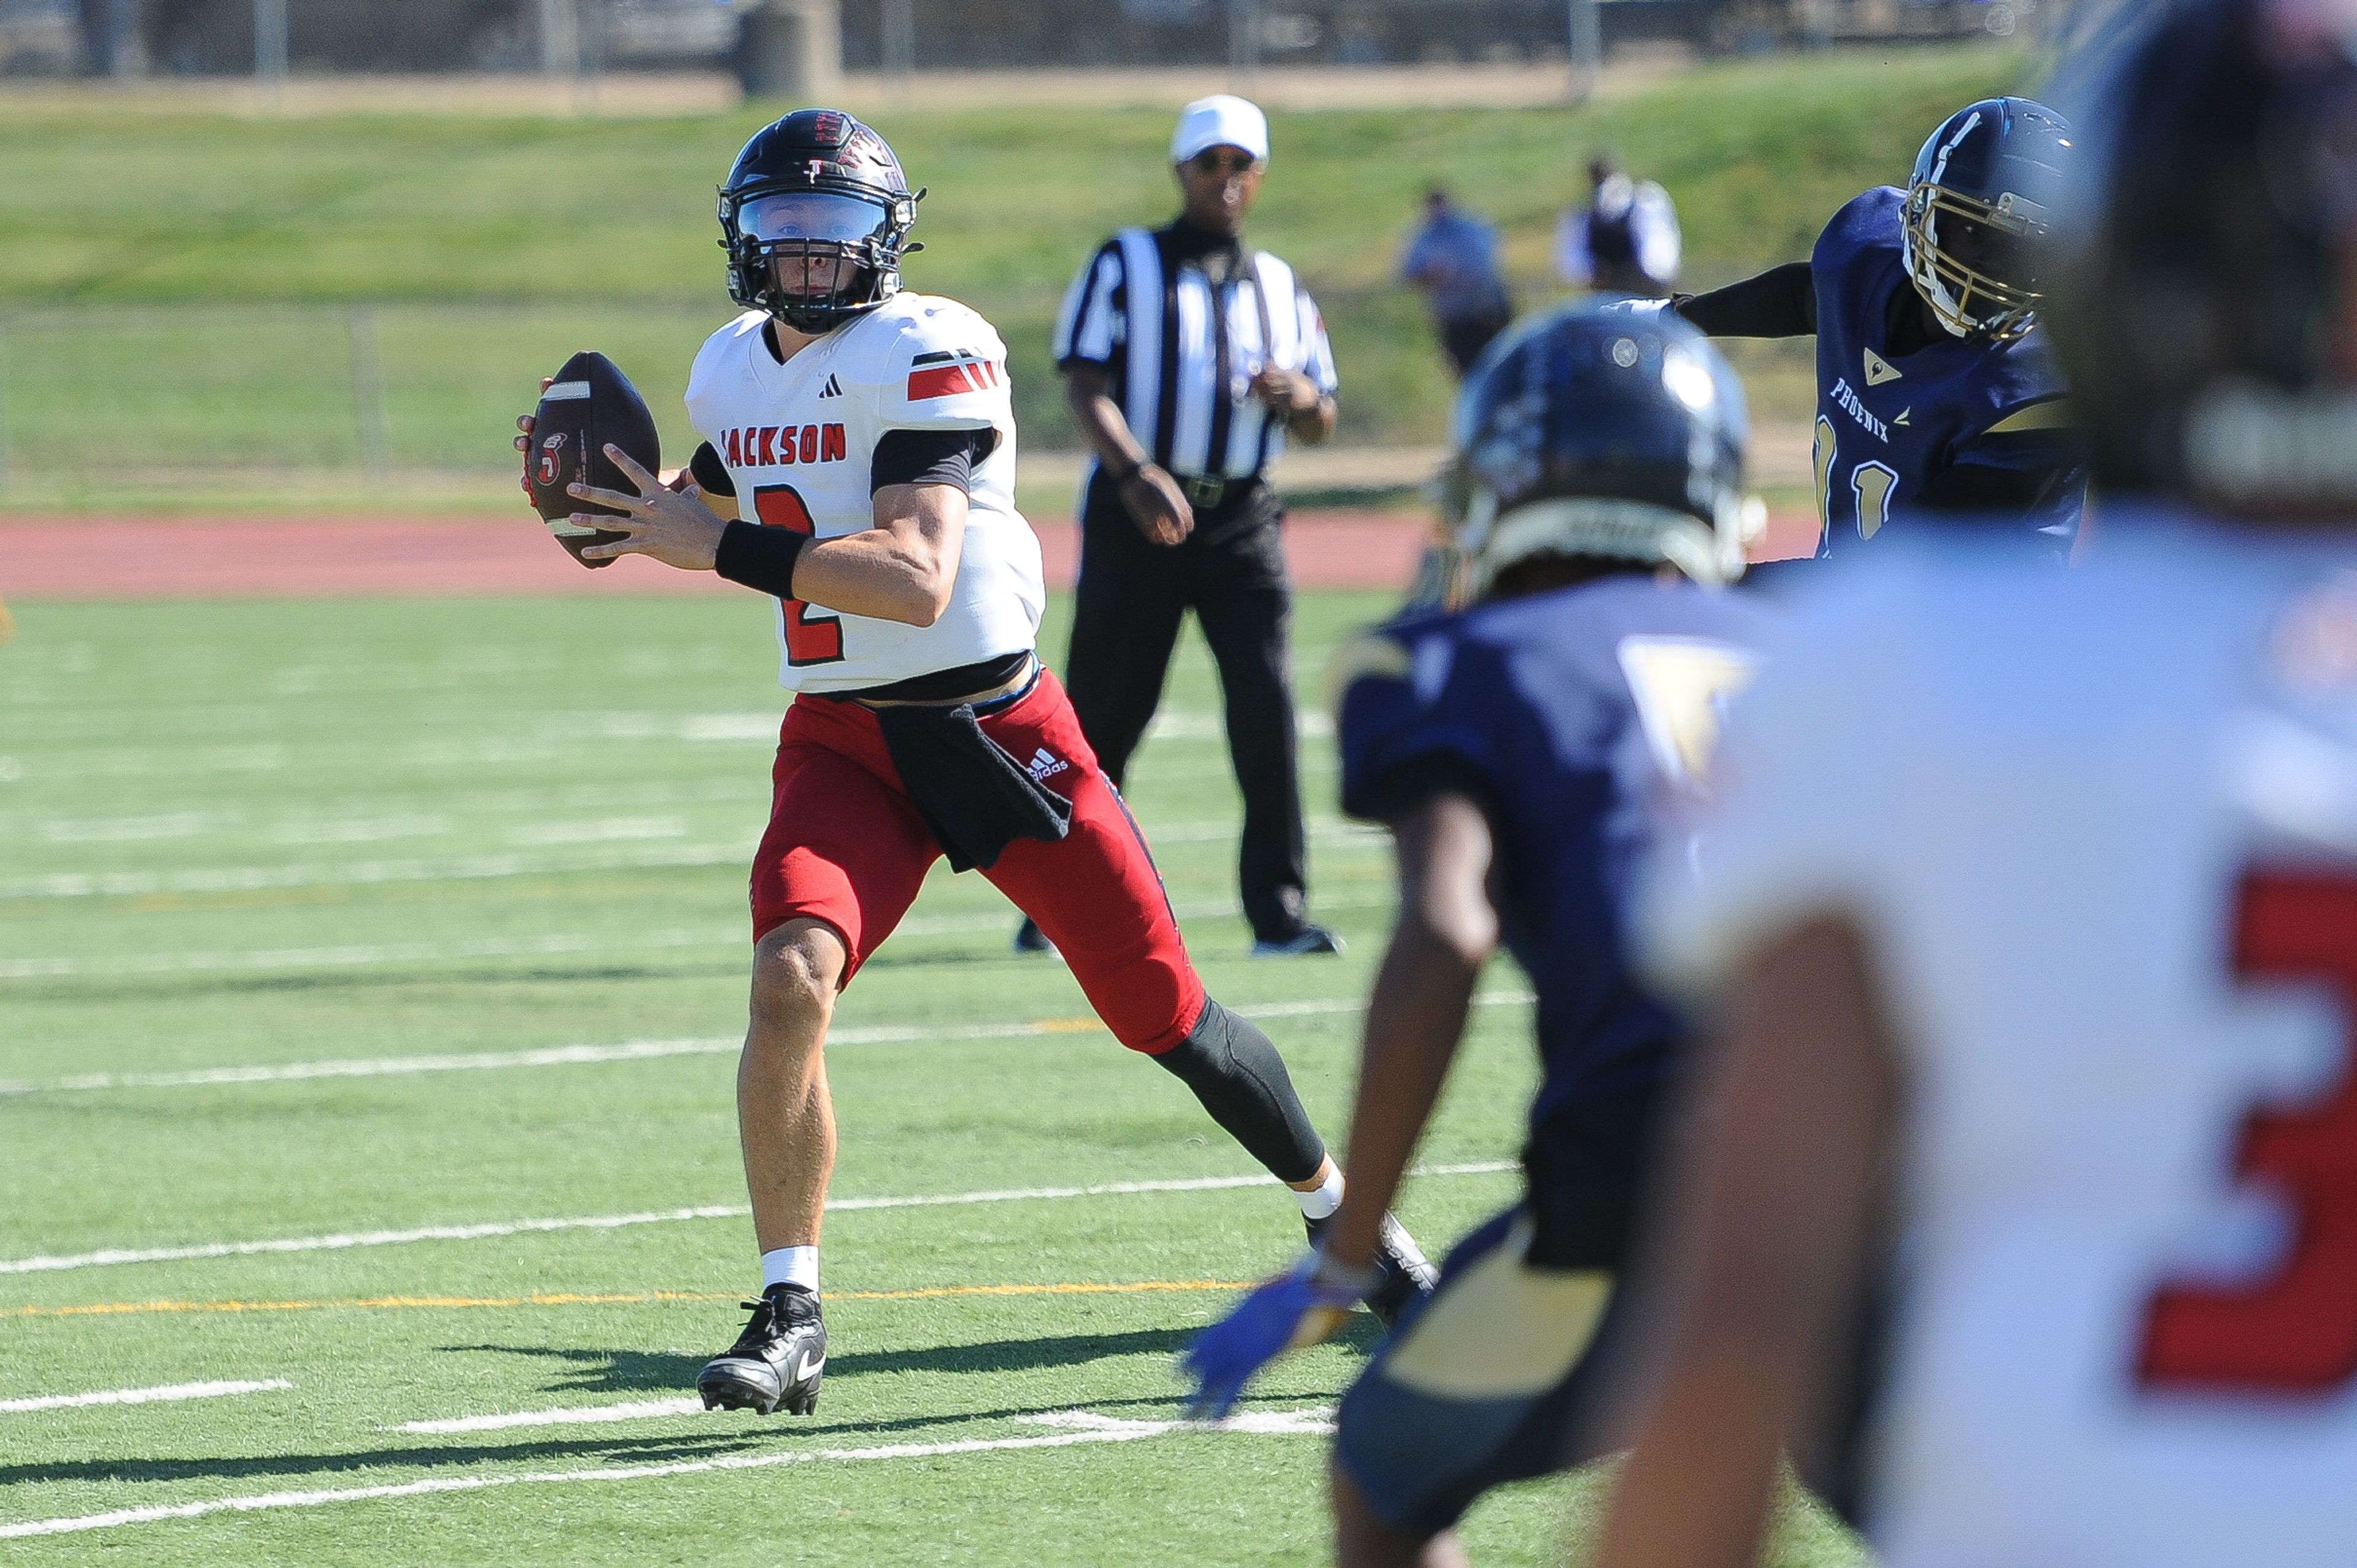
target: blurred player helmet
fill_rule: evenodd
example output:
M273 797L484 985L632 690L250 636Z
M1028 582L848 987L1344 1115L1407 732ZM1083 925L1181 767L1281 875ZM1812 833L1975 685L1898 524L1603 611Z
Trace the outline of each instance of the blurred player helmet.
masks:
M1910 181L1902 215L1902 253L1908 274L1943 326L1956 337L2010 341L2030 329L2040 300L2053 215L2072 146L2071 128L2057 113L2028 99L2007 97L1980 101L1952 115L1922 146Z
M766 311L799 332L822 334L884 303L899 292L900 259L921 247L907 242L922 190L911 193L897 157L880 135L845 113L823 109L794 112L758 132L743 147L718 198L731 299L745 307Z
M1721 585L1741 575L1745 545L1765 515L1743 489L1748 417L1741 382L1704 336L1667 312L1575 304L1531 317L1493 343L1470 372L1455 407L1455 461L1443 487L1458 582L1445 597L1456 602L1483 597L1507 569L1541 555L1667 564L1698 582Z
M2357 515L2357 0L2201 0L2167 15L2100 69L2091 105L2085 162L2073 186L2052 329L2078 397L2097 484L2114 492L2171 491L2230 512L2255 515Z

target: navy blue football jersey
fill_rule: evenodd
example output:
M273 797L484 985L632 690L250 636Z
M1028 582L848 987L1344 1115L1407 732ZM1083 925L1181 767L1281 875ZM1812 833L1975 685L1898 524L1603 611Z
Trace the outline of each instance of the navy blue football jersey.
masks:
M1822 526L1818 554L1840 555L1900 520L1932 485L1962 466L1978 465L2016 473L2050 473L2051 480L2030 512L1992 525L2023 530L2025 544L2062 556L2076 535L2086 488L2061 375L2039 327L2009 343L1975 342L1942 334L1910 354L1892 352L1889 327L1894 296L1914 288L1903 263L1901 225L1902 190L1883 186L1846 203L1823 231L1811 260L1816 295L1819 409L1814 429L1815 473Z
M1503 942L1533 981L1544 1077L1531 1116L1536 1128L1559 1109L1635 1090L1663 1075L1679 1032L1672 1016L1633 981L1622 958L1622 904L1653 833L1664 789L1695 781L1717 730L1718 707L1749 675L1766 612L1756 599L1639 576L1621 576L1452 614L1412 615L1363 636L1346 655L1338 718L1345 813L1381 822L1438 789L1458 789L1482 803L1497 843L1493 880Z

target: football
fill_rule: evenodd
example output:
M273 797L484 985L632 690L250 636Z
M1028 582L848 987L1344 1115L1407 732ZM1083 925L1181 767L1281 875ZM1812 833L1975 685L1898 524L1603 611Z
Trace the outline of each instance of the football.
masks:
M635 488L603 449L611 443L652 473L660 470L660 437L649 406L622 371L603 354L585 350L572 355L556 373L536 407L526 472L532 502L559 543L584 565L595 569L611 564L611 559L582 560L581 553L587 546L620 537L616 532L578 526L570 520L576 511L619 514L570 495L568 488L583 476L590 486L629 491Z

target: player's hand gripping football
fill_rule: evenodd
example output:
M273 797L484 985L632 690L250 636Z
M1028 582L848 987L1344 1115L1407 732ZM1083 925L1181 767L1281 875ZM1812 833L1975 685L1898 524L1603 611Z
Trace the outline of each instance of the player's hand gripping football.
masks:
M1280 1354L1317 1345L1330 1337L1378 1282L1372 1265L1357 1270L1328 1260L1312 1250L1291 1270L1258 1285L1224 1319L1199 1335L1182 1357L1182 1368L1198 1384L1188 1412L1191 1419L1214 1420L1228 1414L1251 1378Z
M512 441L513 448L526 458L523 469L519 478L520 487L528 497L533 493L531 457L537 424L534 414L528 413L519 416L515 422L519 434ZM668 489L680 491L694 490L700 496L703 492L701 487L697 485L690 469L682 467L666 484ZM540 391L545 393L554 383L554 378L543 376L540 380Z
M672 489L615 445L608 444L603 452L636 488L634 494L576 483L568 488L577 499L622 510L627 516L574 513L575 523L629 535L625 539L592 545L581 552L584 560L610 558L628 553L644 553L663 564L683 570L713 570L726 521L707 505L699 488Z

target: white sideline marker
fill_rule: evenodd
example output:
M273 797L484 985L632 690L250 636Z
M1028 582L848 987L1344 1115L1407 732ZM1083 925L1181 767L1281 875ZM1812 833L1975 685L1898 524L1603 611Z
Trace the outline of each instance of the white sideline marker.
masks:
M1035 1424L1066 1428L1038 1436L797 1451L633 1466L601 1466L571 1470L430 1477L404 1483L308 1491L286 1491L0 1524L0 1539L58 1535L231 1512L245 1513L532 1485L614 1483L724 1471L742 1471L823 1462L856 1463L1131 1442L1185 1432L1231 1432L1253 1435L1317 1434L1332 1430L1324 1411L1250 1412L1221 1423L1126 1421L1080 1411L1030 1418Z
M0 1275L75 1271L96 1267L382 1247L433 1240L468 1240L581 1230L615 1230L643 1225L748 1217L750 1208L742 1205L712 1205L624 1215L517 1220L151 1249L110 1249L80 1254L42 1256L0 1261ZM893 1196L830 1199L824 1207L830 1212L957 1206L1140 1194L1210 1191L1276 1184L1273 1176L1254 1175L1134 1181L1081 1186L984 1190L959 1194ZM1517 1169L1512 1161L1486 1161L1418 1167L1411 1175L1436 1177L1491 1174Z
M294 1386L287 1380L277 1379L255 1381L207 1381L140 1389L115 1390L78 1394L38 1396L0 1400L0 1413L21 1413L63 1408L189 1401L288 1390Z
M501 1052L430 1054L404 1057L349 1058L146 1073L91 1074L33 1081L0 1080L0 1097L29 1094L221 1086L593 1064L734 1053L742 1047L739 1036L572 1045ZM889 1025L833 1030L826 1044L834 1047L909 1042L1061 1036L1068 1032L1026 1022L941 1028L917 1025ZM1241 1004L1231 1010L1247 1017L1270 1018L1315 1015L1356 1011L1363 1003L1350 998ZM1534 1000L1529 992L1497 992L1474 998L1476 1006L1524 1005Z

